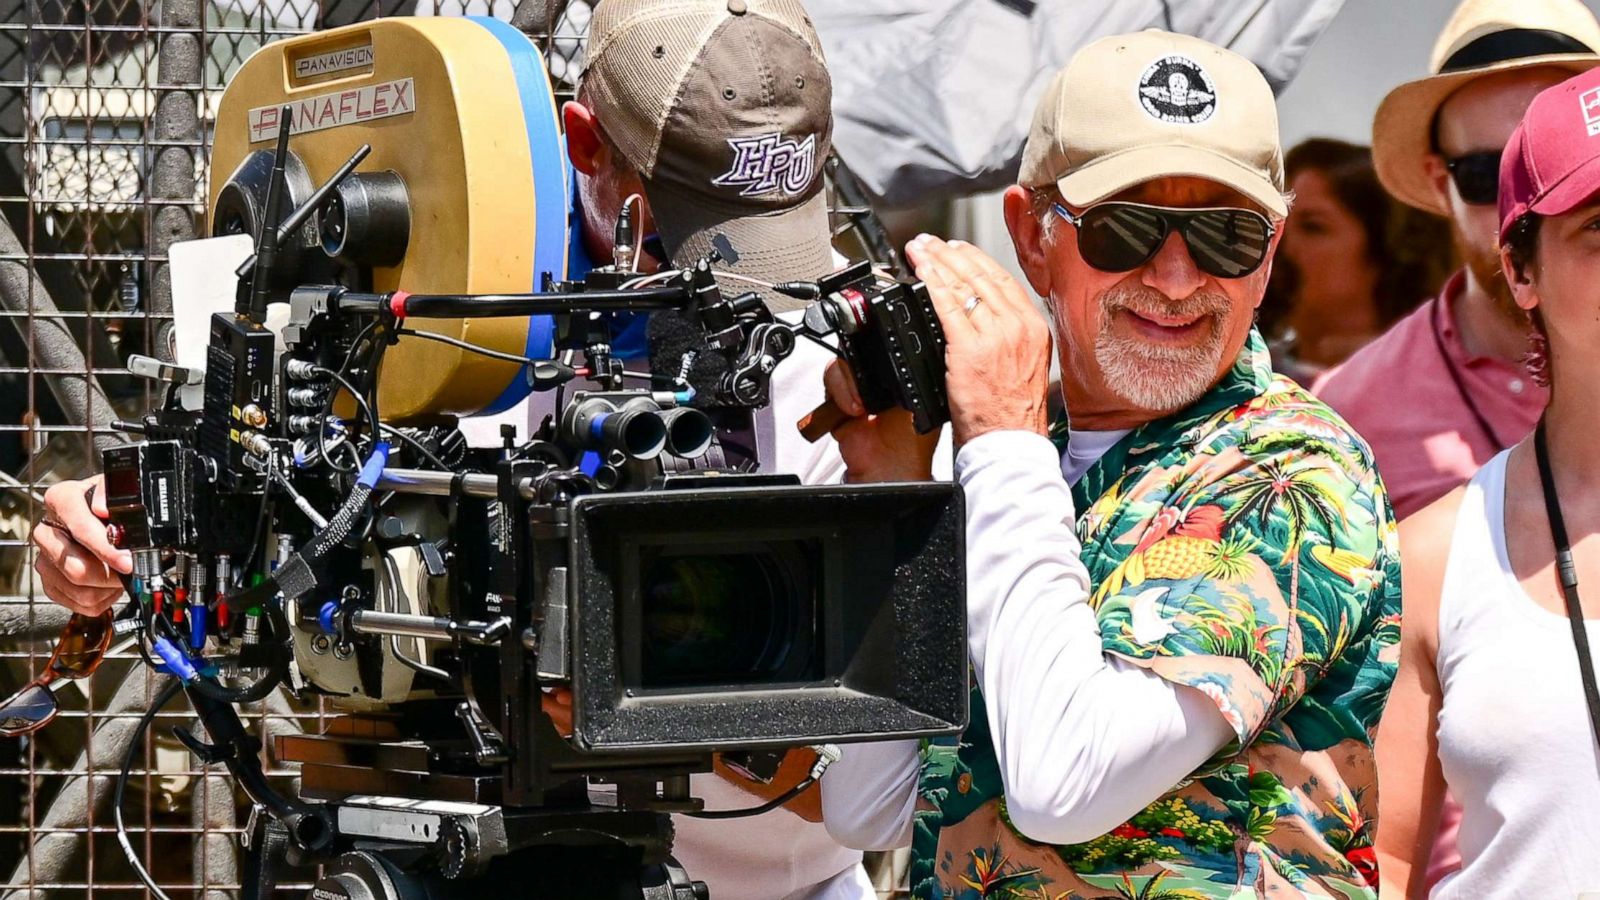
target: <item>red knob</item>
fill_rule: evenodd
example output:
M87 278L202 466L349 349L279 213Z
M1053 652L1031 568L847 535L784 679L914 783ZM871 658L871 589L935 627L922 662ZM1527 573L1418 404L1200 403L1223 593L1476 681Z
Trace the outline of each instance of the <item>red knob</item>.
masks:
M108 541L114 546L120 548L123 546L123 542L125 535L125 528L119 524L111 523L106 526L106 533Z

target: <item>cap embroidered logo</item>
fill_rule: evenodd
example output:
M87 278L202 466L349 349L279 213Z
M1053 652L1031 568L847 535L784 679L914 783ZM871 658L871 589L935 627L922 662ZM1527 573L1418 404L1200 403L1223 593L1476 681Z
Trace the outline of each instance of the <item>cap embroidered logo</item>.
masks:
M1142 74L1137 91L1140 103L1147 114L1160 121L1175 124L1198 124L1207 120L1215 113L1218 100L1215 86L1203 68L1193 59L1183 56L1174 55L1162 58L1151 64Z
M1600 87L1581 94L1579 98L1586 126L1588 136L1593 137L1600 133Z
M728 144L735 152L735 158L729 170L711 181L713 185L723 187L741 187L740 196L756 196L777 191L788 197L803 194L810 186L816 172L816 135L811 135L798 142L777 133L727 139Z

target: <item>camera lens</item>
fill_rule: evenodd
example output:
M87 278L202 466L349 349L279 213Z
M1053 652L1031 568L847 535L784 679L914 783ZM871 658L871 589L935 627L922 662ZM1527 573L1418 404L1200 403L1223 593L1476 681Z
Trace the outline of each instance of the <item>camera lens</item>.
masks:
M647 689L769 684L813 679L819 676L816 597L794 546L742 552L707 552L664 550L642 559L640 591L640 686Z

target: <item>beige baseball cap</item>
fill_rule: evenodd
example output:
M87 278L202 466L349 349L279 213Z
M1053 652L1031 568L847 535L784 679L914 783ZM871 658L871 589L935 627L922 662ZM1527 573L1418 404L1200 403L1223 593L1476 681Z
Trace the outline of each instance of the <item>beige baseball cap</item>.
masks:
M775 281L817 277L833 270L823 174L832 141L831 81L814 28L799 0L607 0L597 5L590 27L582 86L604 132L641 177L664 245L677 263L686 264L708 253L717 234L725 235L739 255L739 262L721 268Z
M1263 75L1249 59L1197 38L1153 29L1137 33L1107 37L1083 47L1051 81L1039 103L1023 153L1018 182L1031 189L1055 184L1068 204L1082 208L1151 179L1189 175L1218 182L1239 191L1278 218L1286 215L1283 163L1274 95Z

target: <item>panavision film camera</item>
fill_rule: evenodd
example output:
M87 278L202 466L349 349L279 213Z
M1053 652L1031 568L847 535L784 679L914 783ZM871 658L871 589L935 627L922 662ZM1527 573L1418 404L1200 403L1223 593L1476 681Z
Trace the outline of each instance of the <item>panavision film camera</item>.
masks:
M697 897L706 891L671 861L670 813L711 815L691 793L689 774L711 771L714 752L760 779L785 747L821 747L812 781L841 742L954 733L967 719L962 503L952 484L802 486L749 452L774 368L804 339L838 346L877 407L907 407L925 432L944 422L942 339L925 294L857 264L823 280L766 286L812 302L802 320L776 320L757 294L729 291L713 274L731 245L687 268L638 275L629 214L619 224L617 263L565 281L566 199L555 110L538 52L520 33L494 20L388 19L270 45L248 60L222 98L214 142L211 232L255 236L230 309L212 315L202 368L138 360L134 368L165 382L162 408L124 427L140 440L105 452L105 492L115 538L136 560L117 632L136 636L150 664L177 677L209 733L183 739L202 758L226 763L256 809L247 894L271 883L277 860L323 867L312 896L337 899L480 897L487 879L524 897ZM274 790L233 707L279 689L328 698L346 713L321 734L282 738L271 752L302 767L298 797ZM610 350L614 315L679 315L703 338L671 371L631 372ZM468 448L456 417L511 406L533 391L550 409L537 429L491 450ZM691 381L698 354L716 359L716 378Z

